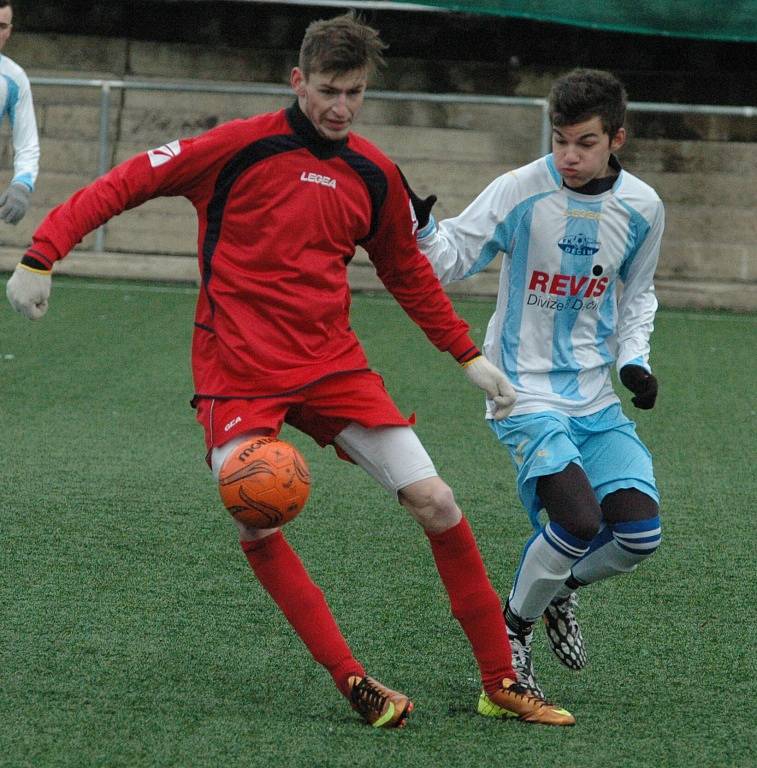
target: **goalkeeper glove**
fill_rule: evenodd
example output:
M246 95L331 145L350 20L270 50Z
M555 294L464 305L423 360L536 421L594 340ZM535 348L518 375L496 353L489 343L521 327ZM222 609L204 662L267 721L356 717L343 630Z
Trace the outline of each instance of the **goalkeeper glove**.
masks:
M654 376L641 366L633 364L627 364L620 369L619 376L621 381L626 388L636 395L632 398L632 402L636 408L647 410L654 407L658 391L658 383L656 377Z
M493 415L496 420L504 419L509 415L515 405L516 397L515 391L504 373L481 355L462 365L465 373L470 382L477 387L485 391L488 397L493 400L495 407Z
M13 225L17 224L25 215L29 205L31 195L31 191L24 183L11 183L7 189L0 196L0 220Z
M51 290L51 272L33 269L19 263L7 283L6 294L9 302L14 310L32 320L42 319L48 308L48 301Z
M438 199L434 194L422 199L412 190L399 166L396 166L412 205L418 225L418 229L421 230L428 224L431 214L431 209Z

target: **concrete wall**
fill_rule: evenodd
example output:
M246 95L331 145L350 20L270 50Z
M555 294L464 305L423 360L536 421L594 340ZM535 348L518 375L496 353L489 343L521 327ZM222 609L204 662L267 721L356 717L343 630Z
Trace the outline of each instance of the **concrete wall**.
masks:
M657 282L661 303L668 306L721 307L745 311L757 310L757 225L754 214L757 197L757 120L702 117L676 118L638 113L630 118L631 138L621 157L626 167L653 185L666 203L667 226ZM437 216L458 213L494 176L533 159L539 153L540 117L538 110L455 104L444 105L369 100L358 129L399 162L415 188L438 194ZM212 48L187 44L67 35L28 34L12 39L6 53L27 66L29 74L146 78L181 80L239 81L248 79L284 85L295 55L292 50L266 51L244 48ZM71 87L37 86L34 92L42 142L41 172L31 211L18 227L0 227L0 268L11 269L47 210L98 174L99 91ZM106 255L92 254L93 236L55 270L89 274L187 280L195 280L195 226L192 208L186 200L154 200L113 220L106 229ZM277 108L289 102L288 97L124 91L112 93L109 134L112 163L179 136L193 135L228 119ZM431 76L424 63L393 59L386 80L398 79L404 70L421 90ZM354 288L379 288L365 255L358 252L352 271ZM489 295L496 290L495 264L488 272L455 288L460 291ZM541 70L520 78L520 88L535 96L549 86ZM11 157L6 140L0 155L0 175L8 175ZM447 81L462 76L447 72Z

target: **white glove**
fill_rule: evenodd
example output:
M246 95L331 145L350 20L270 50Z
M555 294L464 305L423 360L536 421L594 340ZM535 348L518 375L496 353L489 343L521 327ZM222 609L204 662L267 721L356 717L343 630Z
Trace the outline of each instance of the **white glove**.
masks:
M476 386L485 391L487 395L495 403L494 418L498 420L506 418L515 406L516 394L511 384L503 372L482 356L478 356L464 366L464 371L469 381Z
M0 220L15 225L23 218L27 211L29 204L31 195L31 191L24 183L11 183L7 189L0 196Z
M51 290L51 272L46 272L29 268L23 265L19 264L8 281L6 287L6 294L9 302L14 310L33 320L42 319L48 308L48 301Z

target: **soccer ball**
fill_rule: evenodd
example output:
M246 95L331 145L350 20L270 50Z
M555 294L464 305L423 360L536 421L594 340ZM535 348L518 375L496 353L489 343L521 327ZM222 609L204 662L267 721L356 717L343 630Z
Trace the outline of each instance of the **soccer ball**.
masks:
M307 463L294 446L274 437L257 436L239 444L225 460L219 474L219 490L223 503L235 519L252 528L271 528L280 526L290 521L300 513L308 498L310 487L310 475Z

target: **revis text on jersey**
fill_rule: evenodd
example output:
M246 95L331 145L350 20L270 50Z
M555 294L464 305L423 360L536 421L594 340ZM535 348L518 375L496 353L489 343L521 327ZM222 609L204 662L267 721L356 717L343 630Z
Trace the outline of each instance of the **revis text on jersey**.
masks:
M538 291L557 296L579 296L586 298L601 296L605 291L609 281L609 277L591 278L587 275L578 275L555 274L534 270L529 281L529 291Z

